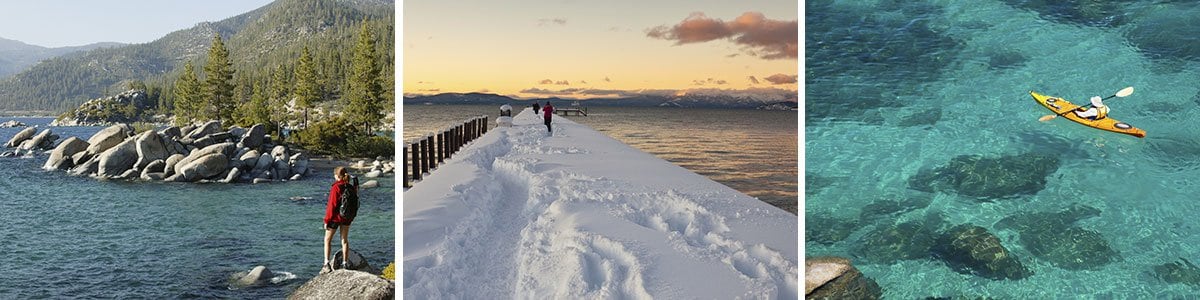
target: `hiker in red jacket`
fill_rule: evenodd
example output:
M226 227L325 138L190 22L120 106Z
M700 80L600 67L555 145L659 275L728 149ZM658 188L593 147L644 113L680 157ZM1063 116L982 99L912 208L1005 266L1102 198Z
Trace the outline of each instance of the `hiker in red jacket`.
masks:
M544 123L549 131L547 132L552 132L551 124L553 112L554 112L554 108L548 100L546 104L542 109L544 113Z
M343 193L351 191L343 189L353 189L354 187L348 183L350 177L345 167L338 166L334 170L334 175L335 181L331 186L326 209L323 228L325 229L324 244L324 264L321 271L324 271L327 267L329 271L335 269L333 264L330 260L330 252L331 244L334 233L340 229L342 250L343 255L341 264L341 268L345 268L349 265L347 261L349 251L348 242L348 231L353 220L353 217L345 218L337 212L338 201Z

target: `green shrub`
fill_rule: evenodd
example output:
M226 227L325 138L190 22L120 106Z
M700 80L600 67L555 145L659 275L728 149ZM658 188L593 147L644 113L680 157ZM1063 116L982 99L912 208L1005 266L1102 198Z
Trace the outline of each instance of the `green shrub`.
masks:
M296 144L317 154L331 155L344 158L372 158L377 156L392 157L394 152L394 139L384 136L362 136L357 129L343 118L339 117L333 117L310 124L308 128L296 132L289 137L289 142Z

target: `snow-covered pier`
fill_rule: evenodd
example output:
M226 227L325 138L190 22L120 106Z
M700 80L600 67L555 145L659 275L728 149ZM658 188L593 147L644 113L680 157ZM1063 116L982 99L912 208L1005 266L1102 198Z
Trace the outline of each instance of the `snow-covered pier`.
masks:
M568 298L763 299L794 299L798 298L797 216L748 196L716 182L624 144L590 128L556 116L551 136L539 116L526 109L513 118L513 127L497 127L473 142L404 194L403 294L418 299Z

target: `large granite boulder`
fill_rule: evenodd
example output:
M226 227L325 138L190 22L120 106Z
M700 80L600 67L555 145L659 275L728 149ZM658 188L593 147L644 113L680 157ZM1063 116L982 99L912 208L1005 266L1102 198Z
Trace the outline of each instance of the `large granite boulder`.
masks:
M271 170L273 180L284 180L289 178L290 174L291 168L288 164L286 159L276 159L273 164L273 167L269 170Z
M42 169L51 170L64 170L69 168L74 165L72 158L73 155L85 151L88 146L88 143L76 137L70 137L61 143L52 151L50 156L44 165Z
M134 130L127 124L120 124L110 126L98 132L88 139L89 146L87 152L94 154L98 154L105 151L114 146L121 143L128 137L133 134Z
M1016 280L1025 278L1033 274L1013 254L1002 245L999 239L984 228L970 224L962 224L952 228L942 235L932 249L933 256L945 262L950 268L959 273L979 276L995 280L1008 279Z
M366 272L374 274L380 274L379 270L372 267L362 255L351 248L350 253L346 261L350 264L347 269ZM343 252L339 250L333 255L334 257L332 261L337 262L341 262L342 260Z
M233 155L236 150L235 144L227 142L204 147L193 151L174 165L174 173L182 173L182 167L183 168L192 162L202 157L212 154L222 154L227 158ZM225 162L226 166L229 162Z
M34 127L28 127L19 132L15 135L7 142L3 146L10 148L19 146L23 142L34 136L37 132L37 129Z
M138 158L133 168L140 170L145 168L149 163L153 161L166 159L170 154L165 145L161 136L155 132L148 130L137 137L135 141L135 146Z
M162 173L165 171L164 168L166 164L164 160L156 160L149 163L141 170L143 175L150 173Z
M97 173L99 165L100 164L98 159L92 159L86 161L81 164L78 164L69 171L69 174L79 176L93 174Z
M291 167L290 173L294 175L300 175L302 176L307 174L309 170L309 159L307 155L303 153L296 153L290 157L288 162Z
M218 153L211 153L186 163L180 162L176 168L177 175L181 176L183 181L194 181L213 177L228 172L228 159L224 154Z
M295 290L287 299L321 299L368 299L373 300L394 299L396 290L395 283L374 274L359 271L345 270L336 270L331 272L320 274Z
M180 138L182 134L180 127L172 126L159 130L159 134L166 140L172 140Z
M175 166L187 156L180 154L174 154L166 158L163 171L166 176L169 176L175 174Z
M19 145L19 148L23 150L30 150L43 149L49 146L48 144L52 143L54 140L52 132L50 129L45 129L40 132L27 140L26 140Z
M265 126L262 124L256 124L247 130L239 142L245 147L252 149L257 149L262 146L266 130Z
M260 153L256 150L250 150L241 154L237 159L243 160L241 164L245 169L250 170L255 168L260 157Z
M805 299L880 299L882 295L882 290L874 280L866 277L854 267L848 259L837 257L813 257L805 259Z
M192 130L185 137L193 140L197 140L215 133L219 132L221 128L220 122L216 121L210 121Z
M111 177L116 177L122 174L128 170L132 169L138 158L135 141L131 139L123 142L99 154L97 157L99 163L97 175Z

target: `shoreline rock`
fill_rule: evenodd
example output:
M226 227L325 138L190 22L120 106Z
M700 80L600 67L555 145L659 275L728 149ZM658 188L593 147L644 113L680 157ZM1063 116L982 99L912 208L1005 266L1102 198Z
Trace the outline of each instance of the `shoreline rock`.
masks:
M321 274L308 281L294 291L287 299L345 299L349 298L358 299L394 299L396 289L395 282L367 272L340 269Z

